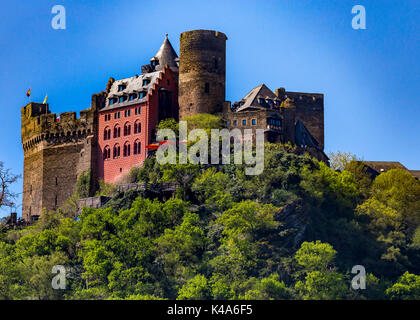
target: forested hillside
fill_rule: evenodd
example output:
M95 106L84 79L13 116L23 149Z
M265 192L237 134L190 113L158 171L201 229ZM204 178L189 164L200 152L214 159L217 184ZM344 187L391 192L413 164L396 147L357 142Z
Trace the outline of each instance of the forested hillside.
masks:
M381 174L372 182L358 161L347 162L345 170L337 171L307 156L292 154L287 146L266 145L264 173L257 176L245 176L243 166L233 165L206 166L192 165L159 165L154 158L148 158L143 168L131 173L131 179L154 184L162 181L182 183L172 198L164 202L145 191L116 193L111 186L102 185L102 193L113 193L112 199L101 209L85 209L78 219L74 219L74 197L66 207L54 212L45 212L41 220L33 226L0 233L0 298L5 299L420 299L420 183L404 170L396 169ZM351 286L353 265L363 265L367 273L366 290L353 290ZM66 290L54 290L51 286L53 265L66 265ZM78 192L83 194L83 180L78 186Z

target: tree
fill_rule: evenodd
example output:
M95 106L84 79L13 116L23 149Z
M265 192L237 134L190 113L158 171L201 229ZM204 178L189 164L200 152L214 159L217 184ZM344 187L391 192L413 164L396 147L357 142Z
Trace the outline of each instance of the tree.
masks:
M420 276L418 275L412 274L408 272L405 272L394 285L386 290L386 294L393 300L420 300Z
M341 171L345 169L348 164L352 161L356 161L357 159L356 155L352 154L348 152L337 151L336 153L332 152L331 151L328 155L330 162L330 166L333 170L337 170Z
M247 300L276 300L291 299L291 294L290 290L282 280L281 282L278 274L273 274L268 277L264 278L257 282L257 284L254 289L248 290L245 294L243 298Z
M178 293L178 300L205 300L210 298L210 289L208 285L207 279L202 275L198 274L187 282L184 286L181 287Z
M295 253L295 258L299 265L304 268L305 272L320 271L324 272L328 270L328 268L332 263L337 253L330 244L321 242L319 240L315 242L303 242L299 250Z
M4 169L4 164L0 160L0 208L4 206L13 206L13 202L12 201L16 196L16 194L10 190L10 188L11 184L15 183L20 177L20 175L15 175L11 173L9 169Z
M304 299L313 299L317 300L332 299L343 299L348 293L350 287L346 283L343 275L335 271L333 265L333 261L337 253L330 244L319 241L314 242L306 242L302 243L301 248L296 252L295 257L296 261L303 269L304 279L297 281L295 285L296 292ZM297 273L298 277L301 273Z

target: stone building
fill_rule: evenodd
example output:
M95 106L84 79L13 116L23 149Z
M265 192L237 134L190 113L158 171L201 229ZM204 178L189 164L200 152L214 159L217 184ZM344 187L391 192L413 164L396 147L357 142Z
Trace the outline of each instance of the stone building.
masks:
M91 108L80 112L80 117L76 118L76 112L68 112L58 115L50 112L48 104L30 103L21 109L21 115L22 127L21 132L24 157L23 192L22 217L27 221L37 219L44 208L51 210L55 209L64 203L73 193L77 178L81 173L90 170L95 177L97 139L96 134L97 116L97 102L103 100L103 95L94 95Z
M321 160L329 162L324 152L324 98L322 94L289 92L282 88L272 91L264 85L254 88L242 99L232 104L225 99L226 72L226 35L218 31L204 30L195 30L182 33L180 37L180 58L176 53L167 37L158 51L148 64L141 66L141 75L117 80L110 78L104 91L93 95L90 109L81 111L78 119L75 112L68 112L57 115L50 112L48 104L30 103L22 108L22 144L24 151L24 176L22 217L27 221L37 219L44 208L51 210L60 207L73 193L80 173L91 171L94 183L102 179L106 182L119 183L124 175L134 166L140 166L147 156L146 146L155 140L156 126L162 119L169 118L179 119L199 113L219 114L228 128L253 129L264 129L266 141L277 143L291 142Z

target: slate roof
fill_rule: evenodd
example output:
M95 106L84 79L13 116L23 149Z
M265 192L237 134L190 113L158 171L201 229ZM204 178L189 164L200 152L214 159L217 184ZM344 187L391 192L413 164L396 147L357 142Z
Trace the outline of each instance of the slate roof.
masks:
M419 180L420 180L420 170L409 170L410 174L415 178Z
M159 60L159 65L156 66L155 70L160 70L166 65L170 66L168 67L173 67L178 68L178 63L179 59L168 38L168 35L166 34L165 40L154 57L150 60Z
M299 119L296 123L295 130L296 144L299 146L308 146L313 147L319 150L321 150L318 142L313 136L308 129L304 126L303 122Z
M105 107L100 111L107 111L131 105L141 103L146 101L146 97L140 98L138 96L133 100L128 99L122 102L118 101L119 97L125 95L129 97L130 94L144 92L149 93L154 84L165 66L168 65L173 70L178 70L179 59L168 38L167 34L161 46L154 57L150 60L153 61L158 60L159 64L155 66L150 65L146 65L146 70L152 72L146 72L141 75L138 75L128 78L117 80L113 83L108 94ZM109 99L114 97L117 98L117 103L109 104ZM123 84L126 86L124 90L118 91L119 86ZM147 79L151 81L147 85L143 85L143 80Z
M118 101L112 104L109 104L109 98L115 97L117 99L121 96L125 95L129 96L129 94L143 92L141 91L146 91L148 94L162 71L156 71L154 72L148 73L141 75L137 75L133 77L117 80L113 83L108 94L105 107L100 111L106 111L111 110L130 105L135 104L141 103L146 101L146 97L140 98L138 97L131 101L128 99L121 103ZM119 85L126 85L125 89L121 91L118 91ZM150 83L146 85L143 85L144 78L150 80Z
M263 84L253 89L241 100L234 104L239 104L239 107L234 111L239 112L245 110L249 111L255 109L253 110L267 109L267 107L260 104L258 101L259 98L270 99L274 101L278 100L278 97L266 86Z
M385 172L392 169L399 168L408 171L408 169L403 165L399 162L389 161L362 161L365 165L371 168L379 173L384 172Z

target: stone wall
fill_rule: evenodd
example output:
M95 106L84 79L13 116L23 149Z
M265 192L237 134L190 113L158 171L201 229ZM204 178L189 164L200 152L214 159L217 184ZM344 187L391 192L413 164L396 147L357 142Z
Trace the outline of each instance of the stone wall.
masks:
M77 179L80 174L91 169L94 175L96 164L96 146L97 96L92 101L92 108L80 112L80 118L76 118L76 112L69 112L61 113L59 117L49 111L49 104L30 103L21 109L22 130L22 144L24 151L24 167L22 216L26 221L30 221L32 216L40 216L43 208L51 211L62 205L73 194Z
M180 37L180 53L179 76L179 116L181 120L185 117L199 113L209 113L213 114L221 112L225 101L225 85L226 63L226 35L220 32L207 30L194 30L182 33Z

